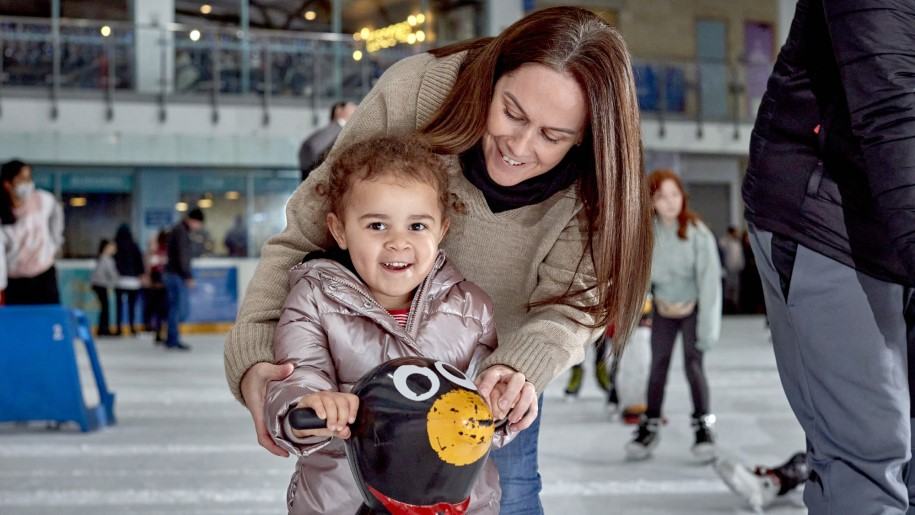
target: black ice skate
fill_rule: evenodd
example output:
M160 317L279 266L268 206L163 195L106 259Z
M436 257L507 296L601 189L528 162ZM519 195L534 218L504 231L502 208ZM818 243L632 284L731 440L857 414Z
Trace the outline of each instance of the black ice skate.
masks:
M632 460L642 460L650 458L653 450L658 445L660 438L659 434L660 418L648 418L643 416L639 425L634 434L634 439L626 444L625 448L627 459Z
M693 430L695 431L695 442L691 449L694 456L701 461L706 462L711 462L716 457L716 450L712 428L715 422L715 416L711 414L707 414L702 416L693 418L692 423Z

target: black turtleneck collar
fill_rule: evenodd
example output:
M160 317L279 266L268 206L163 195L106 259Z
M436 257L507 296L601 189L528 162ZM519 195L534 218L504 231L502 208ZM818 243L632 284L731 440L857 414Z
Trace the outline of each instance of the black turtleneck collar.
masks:
M465 178L482 192L491 211L497 213L539 203L570 186L578 177L580 166L575 166L578 161L575 155L580 147L573 147L561 162L549 171L512 186L501 186L492 180L486 168L482 142L478 143L459 156Z
M349 252L341 249L335 245L333 247L327 250L319 250L310 252L306 254L302 261L303 263L311 260L320 259L327 259L335 261L341 264L356 275L356 276L361 278L353 265Z

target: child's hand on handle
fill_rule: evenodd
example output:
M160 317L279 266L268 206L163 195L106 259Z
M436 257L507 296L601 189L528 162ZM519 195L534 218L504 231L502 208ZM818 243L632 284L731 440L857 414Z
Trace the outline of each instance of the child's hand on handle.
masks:
M488 402L496 420L508 418L511 431L520 431L530 426L536 419L538 415L537 394L532 383L528 382L523 374L503 365L494 365L481 372L476 379L476 384L480 393Z
M298 438L303 438L312 436L337 437L347 440L351 435L349 424L354 423L359 404L359 399L356 395L332 391L324 391L302 396L297 402L297 408L311 408L319 418L326 421L326 428L310 430L292 430L293 435Z

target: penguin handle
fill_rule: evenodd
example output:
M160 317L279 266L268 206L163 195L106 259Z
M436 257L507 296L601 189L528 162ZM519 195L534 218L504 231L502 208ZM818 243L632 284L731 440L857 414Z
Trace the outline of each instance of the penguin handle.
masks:
M288 413L290 426L294 429L303 430L323 429L327 427L327 422L318 417L313 409L309 408L295 408Z

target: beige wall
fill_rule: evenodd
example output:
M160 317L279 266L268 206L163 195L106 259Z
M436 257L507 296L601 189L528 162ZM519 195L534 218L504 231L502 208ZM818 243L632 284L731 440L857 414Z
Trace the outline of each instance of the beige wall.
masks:
M696 19L709 18L727 21L729 60L734 61L740 58L743 47L743 26L745 21L769 22L778 31L778 8L776 0L580 0L573 4L599 11L615 11L619 29L622 33L633 56L645 59L692 59L696 48L695 25ZM568 5L573 3L549 0L541 0L536 3L538 8L556 5Z
M745 21L769 22L777 28L777 5L775 1L746 0L627 0L625 8L620 12L620 28L633 54L645 58L693 58L696 50L695 23L698 19L709 18L725 21L727 26L729 60L733 62L740 59L744 44L743 26Z

